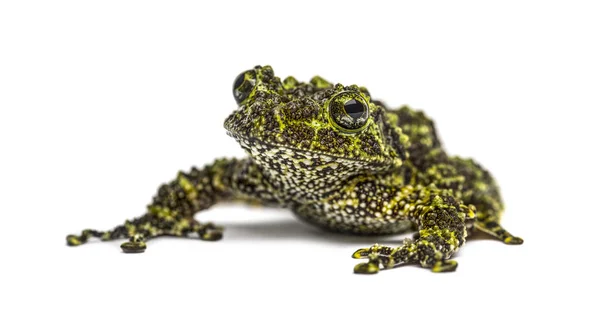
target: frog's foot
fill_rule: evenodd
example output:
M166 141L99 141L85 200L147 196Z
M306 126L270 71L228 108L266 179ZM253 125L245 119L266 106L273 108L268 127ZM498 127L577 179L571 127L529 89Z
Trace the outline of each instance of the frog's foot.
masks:
M368 248L360 249L353 253L352 257L356 259L368 259L368 262L357 264L354 269L354 273L365 274L373 274L378 272L381 266L389 269L401 264L419 263L423 268L429 268L434 272L450 272L455 271L458 265L457 261L445 259L445 254L438 250L428 241L423 239L418 241L406 240L403 246L393 248L376 244Z
M479 219L475 224L475 228L478 230L488 234L500 240L506 244L513 245L518 245L523 244L524 241L520 237L514 236L503 228L496 220L492 219L484 220L479 221Z
M198 222L194 220L193 233L197 233L198 237L202 240L207 241L217 241L223 238L223 227L214 225L213 223L207 223L203 224Z
M396 264L392 256L397 252L399 248L393 248L376 244L368 248L364 248L360 249L353 253L352 257L356 259L368 259L368 262L362 263L357 264L354 268L354 273L361 274L373 274L378 273L381 265L385 267L390 268Z
M134 230L130 232L130 237L129 241L120 245L124 253L137 253L144 252L146 248L146 242L153 238L161 236L169 236L190 238L196 236L202 240L207 241L216 241L221 239L223 235L223 228L210 223L201 223L190 217L164 218L151 217L145 222L137 222Z
M124 253L140 253L145 251L146 247L146 242L151 239L161 236L190 237L196 237L206 241L216 241L221 239L223 235L223 228L210 223L199 223L191 217L184 217L179 215L161 216L146 214L141 217L126 222L110 231L103 232L89 229L82 231L81 235L68 235L66 239L69 246L77 246L86 243L90 237L99 237L102 241L106 241L129 237L129 241L122 244L121 247Z

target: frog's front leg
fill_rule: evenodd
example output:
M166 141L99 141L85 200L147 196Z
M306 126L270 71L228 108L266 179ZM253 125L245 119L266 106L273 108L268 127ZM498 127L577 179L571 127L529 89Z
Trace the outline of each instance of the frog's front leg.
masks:
M85 243L93 236L105 241L129 237L129 241L121 245L124 252L132 253L143 252L146 248L146 241L159 236L196 237L208 241L220 240L222 236L222 228L211 223L201 223L195 220L193 216L196 212L207 209L219 201L231 199L253 199L257 201L273 201L274 197L265 184L259 170L250 160L222 159L200 169L193 168L189 173L180 172L175 180L161 186L148 208L148 212L140 217L129 220L109 231L85 230L79 235L70 235L66 238L68 246L76 246ZM255 191L258 187L263 191Z
M393 206L398 208L395 212L405 216L419 226L418 238L413 240L408 239L400 247L391 247L376 245L369 248L359 249L353 254L353 258L368 258L369 262L358 264L354 269L355 273L369 274L378 272L381 265L386 268L391 268L398 264L420 263L422 267L430 268L435 272L441 272L454 271L457 266L457 262L449 259L464 243L467 233L467 224L471 222L475 216L473 208L465 205L453 198L451 190L439 190L432 186L426 187L417 186L417 187L408 186L397 190L398 203Z

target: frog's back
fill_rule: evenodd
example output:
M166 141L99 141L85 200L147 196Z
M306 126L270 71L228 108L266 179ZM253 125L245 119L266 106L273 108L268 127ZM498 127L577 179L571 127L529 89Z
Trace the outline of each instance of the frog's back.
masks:
M441 142L437 135L434 122L421 111L414 110L406 106L401 106L403 107L390 111L398 116L398 125L402 130L404 134L408 135L410 141L412 145L417 144L421 144L428 147L436 148L441 147Z
M458 198L467 202L473 202L481 213L477 216L482 219L491 218L499 218L503 210L503 206L498 185L488 171L471 159L467 159L456 156L449 156L443 148L437 133L434 122L423 111L410 109L407 105L398 109L388 110L398 116L397 124L409 138L411 144L408 148L409 160L400 170L406 184L434 184L440 188L453 189Z

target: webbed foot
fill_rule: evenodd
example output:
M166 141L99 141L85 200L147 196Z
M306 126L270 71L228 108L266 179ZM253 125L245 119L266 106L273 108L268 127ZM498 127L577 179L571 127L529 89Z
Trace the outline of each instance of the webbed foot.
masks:
M147 246L146 243L150 239L161 236L188 237L197 237L201 240L208 241L217 241L223 238L223 227L217 226L212 223L200 223L190 217L181 217L176 215L170 218L163 218L147 214L139 218L126 222L110 231L105 232L87 229L82 231L81 235L69 235L66 237L67 245L72 246L77 246L86 243L90 237L96 237L104 241L112 240L122 238L129 238L129 241L122 244L121 249L126 253L140 253L145 251Z
M443 254L435 250L429 242L424 240L414 242L408 239L403 246L393 248L376 244L368 248L359 249L353 253L352 257L356 259L368 259L368 262L357 264L354 268L354 273L365 274L373 274L378 272L380 267L387 268L392 268L400 264L418 263L425 268L429 268L434 272L454 272L459 264L453 260L443 259Z

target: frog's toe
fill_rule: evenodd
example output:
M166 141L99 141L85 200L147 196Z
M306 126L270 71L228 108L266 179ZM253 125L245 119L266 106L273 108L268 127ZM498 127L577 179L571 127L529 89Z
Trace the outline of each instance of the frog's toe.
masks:
M359 249L352 254L352 257L356 259L372 258L374 256L378 255L382 252L384 252L384 254L389 254L390 251L392 251L392 248L380 245L376 243L372 246L368 248L363 248Z
M206 223L208 224L204 224L200 225L200 229L197 232L199 236L200 239L206 241L217 241L222 239L223 235L223 227L214 225L213 223Z
M510 237L506 237L503 241L505 244L512 245L519 245L523 244L524 240L522 238L514 236L508 236Z
M458 265L457 261L451 260L443 260L435 263L432 268L432 271L437 273L442 272L451 272L455 271Z
M83 243L80 237L75 235L69 235L66 237L67 245L70 246L78 246L82 244L84 244Z
M524 240L521 238L513 235L505 229L499 224L497 220L493 219L489 220L479 221L475 223L475 228L496 238L500 240L504 243L510 245L518 245L523 244Z
M352 254L352 258L357 259L361 259L368 258L369 254L371 253L370 248L363 248L359 249Z
M378 273L380 268L378 264L373 262L364 262L366 263L361 263L357 264L354 268L354 273L361 274L374 274Z
M145 251L146 250L146 246L145 242L141 241L129 241L122 244L121 245L123 252L128 253L141 253Z
M206 241L216 241L221 240L223 236L223 232L218 230L211 230L205 232L200 235L200 239Z

